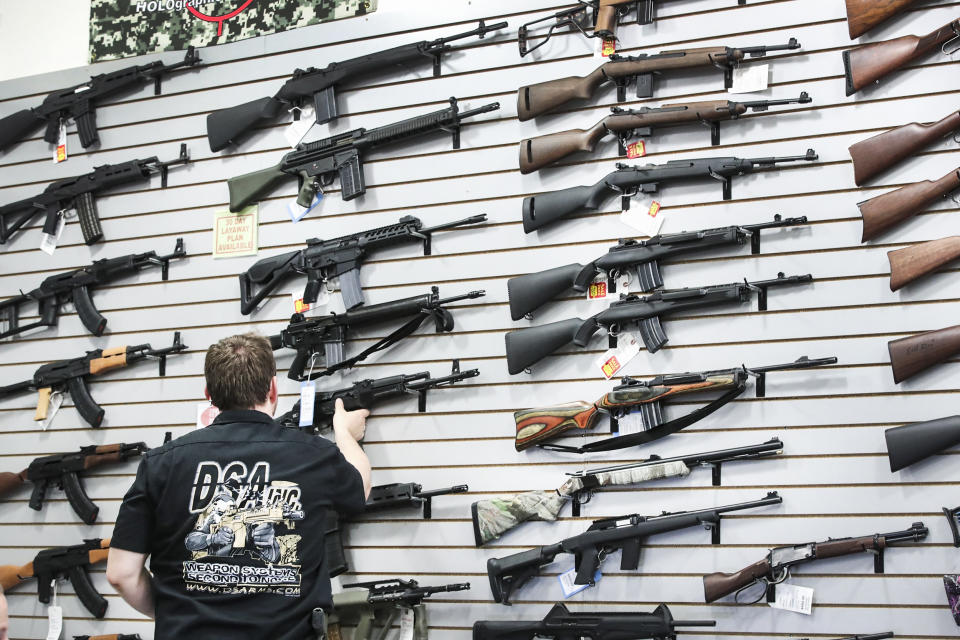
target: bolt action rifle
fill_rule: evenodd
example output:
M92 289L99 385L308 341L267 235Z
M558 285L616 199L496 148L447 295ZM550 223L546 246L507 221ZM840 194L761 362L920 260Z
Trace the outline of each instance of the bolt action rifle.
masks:
M52 394L61 394L69 391L76 408L85 421L95 428L101 426L105 412L89 394L86 377L98 375L110 370L125 367L144 358L155 357L159 359L159 376L165 376L167 355L188 349L180 340L180 331L174 333L173 346L155 350L148 344L89 350L85 356L54 362L40 366L31 379L0 388L0 399L27 391L37 390L38 402L34 421L46 420Z
M61 305L66 302L73 302L82 323L92 335L102 336L108 321L98 311L90 296L92 289L109 284L118 279L131 276L149 266L156 265L161 267L162 281L168 280L169 261L186 256L183 239L178 237L173 253L161 257L154 251L108 259L95 260L92 264L78 269L50 276L43 280L39 287L29 292L0 302L0 322L5 323L6 328L0 331L0 338L16 335L34 328L56 326ZM20 307L32 300L37 302L40 320L24 325L19 324Z
M871 240L915 215L938 200L949 196L953 192L960 188L960 168L956 168L937 181L920 181L858 203L863 223L862 241Z
M880 24L904 11L918 0L846 0L846 11L850 38L855 39Z
M720 145L720 121L735 120L748 111L766 111L771 106L798 103L805 104L813 101L805 91L796 99L765 100L746 102L736 102L724 100L667 104L657 108L624 109L617 107L611 107L611 113L588 130L577 129L521 140L519 147L519 164L521 173L527 174L552 164L576 152L594 152L599 141L611 134L619 140L618 153L622 156L627 154L627 144L631 138L651 137L656 127L696 123L704 124L711 129L711 145Z
M897 339L889 342L888 347L895 384L899 383L935 365L943 362L960 353L960 324L942 329L924 332L915 335Z
M658 192L661 183L702 179L713 179L721 182L723 200L732 199L732 177L754 172L760 169L771 169L782 163L803 161L810 162L817 160L818 156L813 149L808 149L805 155L795 156L754 158L722 157L701 158L688 160L674 160L658 165L652 164L632 166L621 163L616 163L616 169L592 185L572 187L525 197L522 206L523 227L526 233L543 228L578 211L596 211L610 198L617 195L621 196L621 210L629 210L631 198L641 193L646 194Z

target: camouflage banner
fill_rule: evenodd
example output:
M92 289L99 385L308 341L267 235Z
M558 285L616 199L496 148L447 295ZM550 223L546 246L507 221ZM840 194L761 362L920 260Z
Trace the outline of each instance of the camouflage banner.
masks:
M92 0L90 20L90 63L94 62L171 50L183 50L192 45L198 48L260 36L324 22L363 15L376 10L377 0Z

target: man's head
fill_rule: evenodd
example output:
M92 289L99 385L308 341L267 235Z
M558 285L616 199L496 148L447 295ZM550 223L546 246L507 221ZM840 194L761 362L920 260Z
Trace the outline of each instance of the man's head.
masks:
M210 346L206 354L204 369L206 383L205 396L222 411L231 410L255 409L274 415L277 403L276 365L269 339L251 332L226 338Z

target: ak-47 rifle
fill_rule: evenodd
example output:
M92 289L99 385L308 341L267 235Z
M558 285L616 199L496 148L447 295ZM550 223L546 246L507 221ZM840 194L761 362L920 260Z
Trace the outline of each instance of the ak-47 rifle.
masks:
M128 255L110 259L100 259L85 267L47 277L36 289L0 302L0 322L5 323L6 329L0 328L0 339L39 327L55 326L58 320L60 305L68 301L73 302L82 323L92 335L102 336L108 321L99 312L90 297L91 289L111 283L120 278L132 276L148 266L160 265L162 281L168 280L169 261L186 256L183 239L178 237L173 253L159 257L155 251ZM19 324L20 307L30 301L37 301L40 320L24 325Z
M846 0L846 9L849 34L851 39L855 39L881 23L901 13L918 0Z
M935 365L943 362L960 353L960 325L955 325L947 328L925 332L890 341L888 347L895 384L899 383Z
M922 181L908 185L857 204L862 216L863 224L862 241L872 240L877 236L920 212L926 207L960 189L960 167L935 181Z
M960 236L952 236L945 238L924 242L888 252L888 257L891 271L890 276L890 291L895 291L920 278L937 270L960 257Z
M960 111L954 111L940 121L926 124L914 123L904 125L854 144L849 149L854 167L856 185L860 185L915 154L924 148L956 131L960 131Z
M723 100L669 104L656 108L645 107L629 110L616 107L611 107L611 113L588 130L577 129L521 140L519 147L519 164L521 173L527 174L552 164L576 152L593 152L600 140L610 135L616 136L619 144L619 155L626 155L629 139L650 137L656 127L694 123L705 124L711 129L711 145L720 145L720 121L735 120L748 111L765 111L771 106L799 103L804 104L813 101L805 91L796 99L765 100L746 102L738 102Z
M602 273L606 274L607 293L616 293L616 278L635 269L638 276L637 285L641 291L647 292L664 286L658 262L681 254L719 247L742 245L749 240L752 254L758 254L760 250L760 230L806 224L806 216L784 220L778 213L772 222L749 225L735 225L719 228L659 235L646 240L622 239L603 256L586 265L577 263L508 279L508 293L512 320L528 317L544 304L570 290L582 293L587 291L597 276Z
M617 102L626 101L626 85L632 81L636 81L636 94L638 98L652 98L654 74L683 69L718 68L724 71L724 82L726 89L732 86L733 69L748 57L762 57L771 51L794 50L801 46L795 38L791 38L787 44L738 48L728 47L712 47L663 51L654 55L642 54L634 56L611 55L608 61L586 76L572 76L520 87L518 91L517 110L519 121L525 121L553 110L574 99L589 100L604 83L613 82L617 89Z

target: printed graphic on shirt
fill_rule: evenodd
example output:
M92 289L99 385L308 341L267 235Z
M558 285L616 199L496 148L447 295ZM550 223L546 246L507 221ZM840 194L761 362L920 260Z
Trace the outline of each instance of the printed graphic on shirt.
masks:
M232 594L257 593L273 593L295 597L300 595L300 562L298 547L301 537L295 533L296 523L304 520L300 488L296 483L278 480L270 481L270 464L258 461L248 472L245 463L236 461L224 466L209 461L198 464L190 502L190 512L198 514L193 529L185 538L185 545L192 557L183 563L183 576L187 590Z

